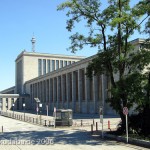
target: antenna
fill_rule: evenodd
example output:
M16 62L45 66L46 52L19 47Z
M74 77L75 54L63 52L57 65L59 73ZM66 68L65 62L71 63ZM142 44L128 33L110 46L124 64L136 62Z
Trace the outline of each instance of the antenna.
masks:
M32 46L32 51L35 52L35 44L36 40L34 36L34 34L33 32L33 36L31 40Z

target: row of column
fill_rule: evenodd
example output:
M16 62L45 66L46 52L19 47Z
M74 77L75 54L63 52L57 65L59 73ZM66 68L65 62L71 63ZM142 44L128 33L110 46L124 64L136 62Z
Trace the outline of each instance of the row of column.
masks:
M94 113L98 112L99 105L102 105L103 101L102 100L103 95L102 84L102 77L100 76L93 76L93 79L91 80L85 75L86 71L86 68L85 68L74 71L51 78L34 83L30 85L30 91L32 106L33 109L36 105L34 98L39 98L42 104L49 105L49 107L52 111L54 107L61 108L68 108L73 109L74 112L83 112L87 113L94 112Z
M26 103L24 98L1 98L0 101L0 106L2 111L13 110L22 110L23 108L23 103Z
M58 60L44 59L38 59L38 73L39 77L41 75L43 75L52 71L56 70L60 68L62 68L75 62L76 61L66 60Z

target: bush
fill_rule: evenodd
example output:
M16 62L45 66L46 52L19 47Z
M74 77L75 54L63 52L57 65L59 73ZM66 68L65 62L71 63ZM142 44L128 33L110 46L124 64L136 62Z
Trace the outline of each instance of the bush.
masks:
M148 137L149 135L150 137L150 109L148 106L147 108L145 107L142 112L136 115L131 115L129 118L129 131L133 133L137 133L139 135L143 135Z

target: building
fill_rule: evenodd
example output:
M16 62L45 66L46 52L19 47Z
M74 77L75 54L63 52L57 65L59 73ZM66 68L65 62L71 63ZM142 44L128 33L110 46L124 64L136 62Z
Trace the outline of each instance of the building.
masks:
M99 113L99 107L103 105L104 114L115 114L115 112L105 101L108 95L107 90L110 85L109 78L103 75L99 76L93 76L93 81L86 77L86 69L89 63L95 56L93 56L86 58L78 56L57 55L51 54L43 54L39 53L32 51L34 52L28 52L24 51L19 54L16 60L16 84L14 87L1 91L0 97L1 99L1 109L3 110L12 109L12 105L16 109L23 109L23 103L25 103L27 109L31 109L36 110L37 104L35 98L38 98L42 104L42 108L44 111L48 107L50 111L54 111L54 107L59 108L69 108L73 110L73 112L80 113ZM139 49L144 40L140 39L137 39L131 42L134 45L135 49Z

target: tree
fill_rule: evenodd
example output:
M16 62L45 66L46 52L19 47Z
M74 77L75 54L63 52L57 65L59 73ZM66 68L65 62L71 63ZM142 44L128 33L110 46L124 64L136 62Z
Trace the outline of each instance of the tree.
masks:
M103 10L102 3L98 0L69 0L58 6L58 10L63 10L67 8L67 15L69 19L67 21L67 30L70 31L75 27L75 23L80 23L83 18L86 22L86 27L89 29L88 34L84 35L77 32L70 37L71 42L71 46L69 48L72 52L76 52L78 49L82 49L85 45L89 45L92 47L97 47L99 52L89 65L87 69L87 74L90 78L93 74L93 70L95 75L99 75L104 74L110 77L111 83L111 97L107 100L110 104L119 114L122 120L123 124L122 128L124 131L125 119L122 110L126 105L129 109L136 102L140 102L144 95L142 88L146 85L142 81L149 69L143 74L140 73L150 61L150 55L148 50L147 52L144 48L139 51L135 51L129 40L136 30L139 31L143 23L147 22L146 26L149 26L150 2L146 0L140 0L135 6L131 8L129 4L131 0L108 0L108 7ZM115 77L116 73L118 76L117 82ZM149 32L149 28L144 31ZM136 83L140 83L139 85Z

